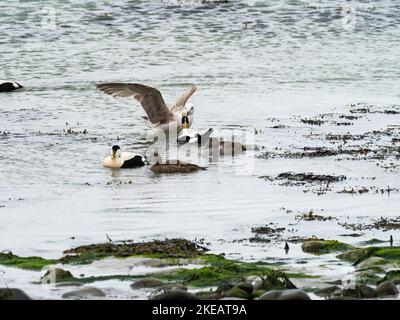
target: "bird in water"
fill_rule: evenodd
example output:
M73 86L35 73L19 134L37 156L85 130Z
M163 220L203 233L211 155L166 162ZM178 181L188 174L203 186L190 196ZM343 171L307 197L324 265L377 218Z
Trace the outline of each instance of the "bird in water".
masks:
M159 152L154 152L155 162L150 168L153 173L159 174L182 173L190 173L195 172L201 170L206 170L206 168L204 167L198 166L198 165L180 161L178 160L168 160L164 162L162 162L162 160L158 153Z
M203 134L202 135L196 132L192 131L189 130L190 124L189 119L186 115L182 115L182 130L181 135L177 138L177 142L180 144L191 143L196 143L200 146L203 146L207 144L211 135L213 131L212 127Z
M23 86L16 82L10 81L0 80L0 92L10 92L19 89L23 88Z
M194 106L186 101L195 93L198 88L194 85L187 89L185 93L177 99L174 105L170 108L168 108L159 90L155 88L141 84L133 83L102 83L95 86L104 93L117 97L130 97L140 102L147 116L143 117L150 128L154 129L156 131L161 130L167 134L172 129L177 129L177 135L182 131L182 117L187 116L189 120L189 126L193 123Z
M220 140L216 138L209 138L208 145L209 143L210 154L214 156L220 155L223 156L233 156L241 154L247 150L247 149L246 145L233 141Z
M128 152L122 152L121 149L118 145L113 145L111 152L111 156L107 157L103 162L104 167L116 169L117 168L131 168L140 167L146 165L147 161L146 157L141 155Z

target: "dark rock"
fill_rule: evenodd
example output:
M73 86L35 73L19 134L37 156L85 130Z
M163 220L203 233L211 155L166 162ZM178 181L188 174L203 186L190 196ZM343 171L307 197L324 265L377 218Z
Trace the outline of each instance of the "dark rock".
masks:
M68 292L62 295L62 298L67 299L71 299L69 298L76 299L94 298L97 297L104 297L105 293L101 290L97 288L93 287L85 287L81 289Z
M303 291L298 289L291 289L287 290L276 290L270 291L262 295L259 299L260 300L311 300L309 296Z
M130 286L132 289L143 288L148 288L161 287L163 284L163 282L157 279L153 278L143 278L145 279L140 279L132 283Z
M31 298L23 291L19 289L13 288L0 288L0 300L31 300Z
M381 297L396 296L399 294L399 291L396 286L392 281L386 281L384 282L383 282L376 287L376 290L377 296Z
M236 286L240 289L246 292L250 295L251 295L254 289L252 284L247 282L241 282Z
M368 298L373 298L375 297L377 293L375 289L369 286L365 286L361 288L361 293L363 298L370 299Z
M170 290L165 292L150 296L150 300L197 300L196 296L186 291L178 290Z
M341 290L340 287L336 286L331 286L323 288L322 288L315 291L314 292L317 296L326 297L334 296L339 295L341 294Z

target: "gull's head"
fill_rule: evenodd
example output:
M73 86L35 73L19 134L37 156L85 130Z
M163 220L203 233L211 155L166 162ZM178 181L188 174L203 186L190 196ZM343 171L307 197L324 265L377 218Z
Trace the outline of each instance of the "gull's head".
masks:
M121 157L121 149L118 145L114 145L112 148L111 153L111 157L112 159Z
M194 111L194 106L192 105L194 104L188 103L184 106L183 110L183 114L184 113L189 116L192 115L193 115Z

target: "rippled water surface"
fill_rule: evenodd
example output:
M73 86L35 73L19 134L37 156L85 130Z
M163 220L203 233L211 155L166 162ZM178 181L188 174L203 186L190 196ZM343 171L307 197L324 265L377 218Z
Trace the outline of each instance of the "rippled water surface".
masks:
M374 177L378 187L398 186L398 170L388 171L376 166L374 162L337 161L333 158L295 160L283 159L259 159L256 152L211 163L203 158L200 162L208 167L208 171L187 175L155 176L148 168L114 171L102 168L100 161L109 154L110 145L117 143L126 149L144 153L147 128L141 117L144 113L141 107L128 99L115 99L96 90L95 82L138 82L158 87L171 104L190 84L197 84L198 90L191 100L196 108L193 128L200 130L214 128L216 135L230 135L232 129L253 133L257 128L254 143L265 150L301 148L310 144L304 141L304 135L323 132L362 132L382 129L399 123L399 118L374 115L356 126L328 128L308 125L296 120L323 113L343 112L350 103L365 102L383 106L399 103L400 85L400 5L395 0L352 2L354 13L346 14L347 1L232 1L226 4L211 5L193 1L21 1L0 1L0 79L17 80L26 87L18 92L0 94L0 250L11 249L15 254L59 257L67 247L104 241L107 233L112 239L148 239L169 237L204 238L211 248L237 257L262 258L281 255L280 248L253 245L234 241L250 236L250 227L272 221L284 226L288 218L280 208L304 211L315 209L334 215L365 216L396 215L399 202L398 194L349 195L304 193L302 189L272 185L257 177L293 170L346 175L351 178ZM303 228L300 235L328 237L338 235L337 228L314 224ZM270 118L279 118L286 128L272 130ZM252 163L251 171L243 173L243 166ZM302 255L301 250L293 250L293 256ZM70 127L76 134L65 133Z

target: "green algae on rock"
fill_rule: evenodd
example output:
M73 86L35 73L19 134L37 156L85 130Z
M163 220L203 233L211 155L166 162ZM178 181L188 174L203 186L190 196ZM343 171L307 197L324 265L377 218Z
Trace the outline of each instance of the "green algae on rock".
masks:
M306 240L302 245L301 247L304 252L316 254L323 254L338 251L343 251L348 250L352 248L350 245L334 240L312 239L308 240Z
M391 262L400 263L400 247L368 247L366 248L361 248L342 253L337 256L340 259L345 260L353 262L357 264L365 260L370 257L378 257L386 259Z
M57 260L50 260L39 257L34 256L30 257L20 257L15 255L9 251L4 251L0 253L0 265L19 268L29 270L42 270L46 266L51 265L57 263Z
M74 280L74 279L73 275L69 271L59 268L55 268L47 271L42 278L42 283L55 282L64 282L70 280Z

